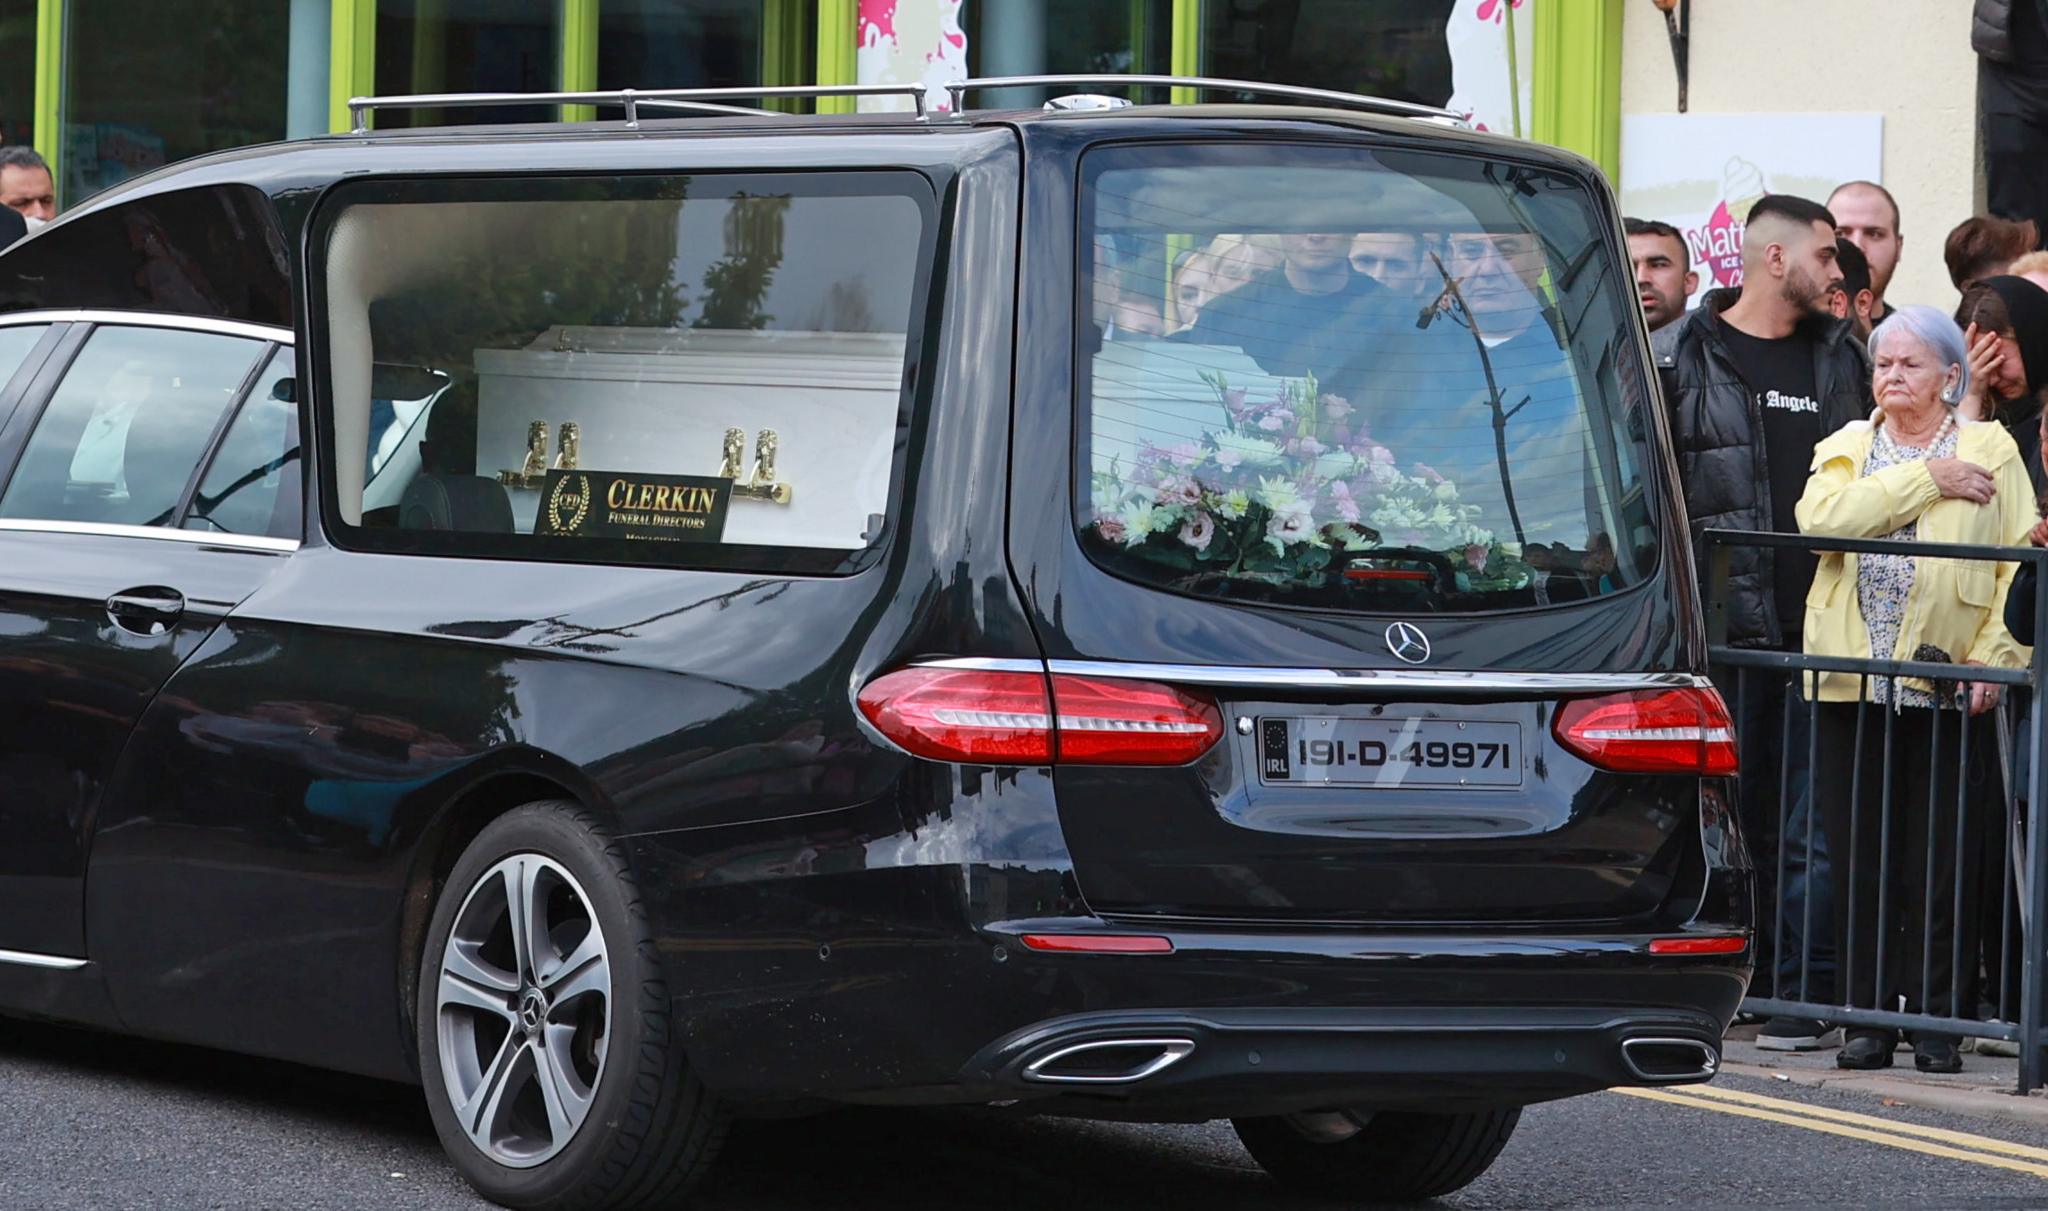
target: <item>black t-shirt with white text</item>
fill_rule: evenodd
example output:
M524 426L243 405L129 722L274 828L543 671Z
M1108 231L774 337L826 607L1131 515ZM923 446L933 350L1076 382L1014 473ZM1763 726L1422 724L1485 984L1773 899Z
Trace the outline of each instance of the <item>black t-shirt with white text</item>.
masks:
M1723 319L1716 322L1743 381L1755 399L1762 424L1761 433L1773 507L1772 528L1778 532L1797 533L1795 509L1808 481L1814 447L1825 436L1815 373L1815 339L1801 331L1780 339L1760 339L1739 331ZM1781 549L1775 553L1775 594L1779 616L1789 646L1802 628L1805 599L1818 566L1816 556Z

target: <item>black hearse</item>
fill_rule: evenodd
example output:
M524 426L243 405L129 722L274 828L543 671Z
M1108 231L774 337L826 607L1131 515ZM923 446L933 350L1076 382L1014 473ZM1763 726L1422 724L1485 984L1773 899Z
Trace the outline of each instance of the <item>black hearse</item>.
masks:
M1430 1196L1468 1183L1498 1155L1525 1104L1615 1086L1707 1080L1751 968L1748 870L1730 809L1733 744L1704 660L1685 521L1611 193L1587 162L1409 105L1263 85L1180 83L1301 104L1142 106L1067 96L1038 111L807 116L726 112L725 92L522 97L626 107L625 121L352 134L205 157L109 191L0 256L0 1004L8 1011L420 1083L454 1164L486 1196L515 1207L639 1206L673 1197L706 1168L731 1120L845 1103L979 1105L1135 1120L1232 1119L1251 1154L1282 1182L1364 1202Z

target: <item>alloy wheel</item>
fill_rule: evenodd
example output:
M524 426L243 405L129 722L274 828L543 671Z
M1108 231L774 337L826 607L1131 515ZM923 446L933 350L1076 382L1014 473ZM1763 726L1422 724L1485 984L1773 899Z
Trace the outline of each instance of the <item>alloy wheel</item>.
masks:
M567 1145L587 1118L602 1074L611 1021L610 965L602 933L586 892L563 866L539 853L520 853L501 860L475 882L458 911L441 956L435 1020L442 1074L450 1106L472 1143L495 1162L519 1169L542 1164Z

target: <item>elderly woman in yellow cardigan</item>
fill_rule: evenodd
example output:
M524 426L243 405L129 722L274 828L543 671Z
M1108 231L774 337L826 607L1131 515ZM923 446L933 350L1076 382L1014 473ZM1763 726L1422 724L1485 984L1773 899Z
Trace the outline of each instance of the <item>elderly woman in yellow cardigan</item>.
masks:
M1911 1012L1961 1017L1956 993L1973 982L1955 958L1975 954L1969 912L1958 922L1953 905L1976 903L1974 842L1956 852L1959 756L1966 728L1974 745L1991 740L1966 720L1995 708L2000 690L1993 684L1810 673L1807 696L1816 699L1815 799L1832 859L1837 960L1850 1007L1892 1009L1903 995ZM1817 535L2020 546L2037 518L2030 481L2012 437L1997 423L1965 421L1955 411L1967 385L1967 355L1954 321L1930 306L1907 306L1896 311L1872 334L1874 417L1850 424L1819 443L1796 515L1802 532ZM1804 643L1807 654L2021 667L2025 654L2003 626L2003 604L2017 564L1882 555L1824 554L1805 604ZM1847 1069L1889 1067L1898 1038L1891 1030L1852 1027L1836 1062ZM1960 1070L1956 1037L1924 1033L1915 1038L1915 1064L1924 1071ZM1992 821L1965 821L1972 838ZM1889 867L1888 886L1880 898L1880 872Z

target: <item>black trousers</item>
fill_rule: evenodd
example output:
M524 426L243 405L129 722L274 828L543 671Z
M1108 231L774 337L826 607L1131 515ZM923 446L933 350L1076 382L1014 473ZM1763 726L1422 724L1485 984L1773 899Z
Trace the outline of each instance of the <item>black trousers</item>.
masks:
M1815 772L1815 797L1834 860L1834 919L1841 991L1850 1007L1894 1011L1903 996L1907 1011L1945 1017L1969 1017L1976 1006L1957 1001L1973 985L1982 834L1994 814L1961 783L1965 749L1995 742L1988 728L1955 710L1822 703L1817 718L1820 766Z

